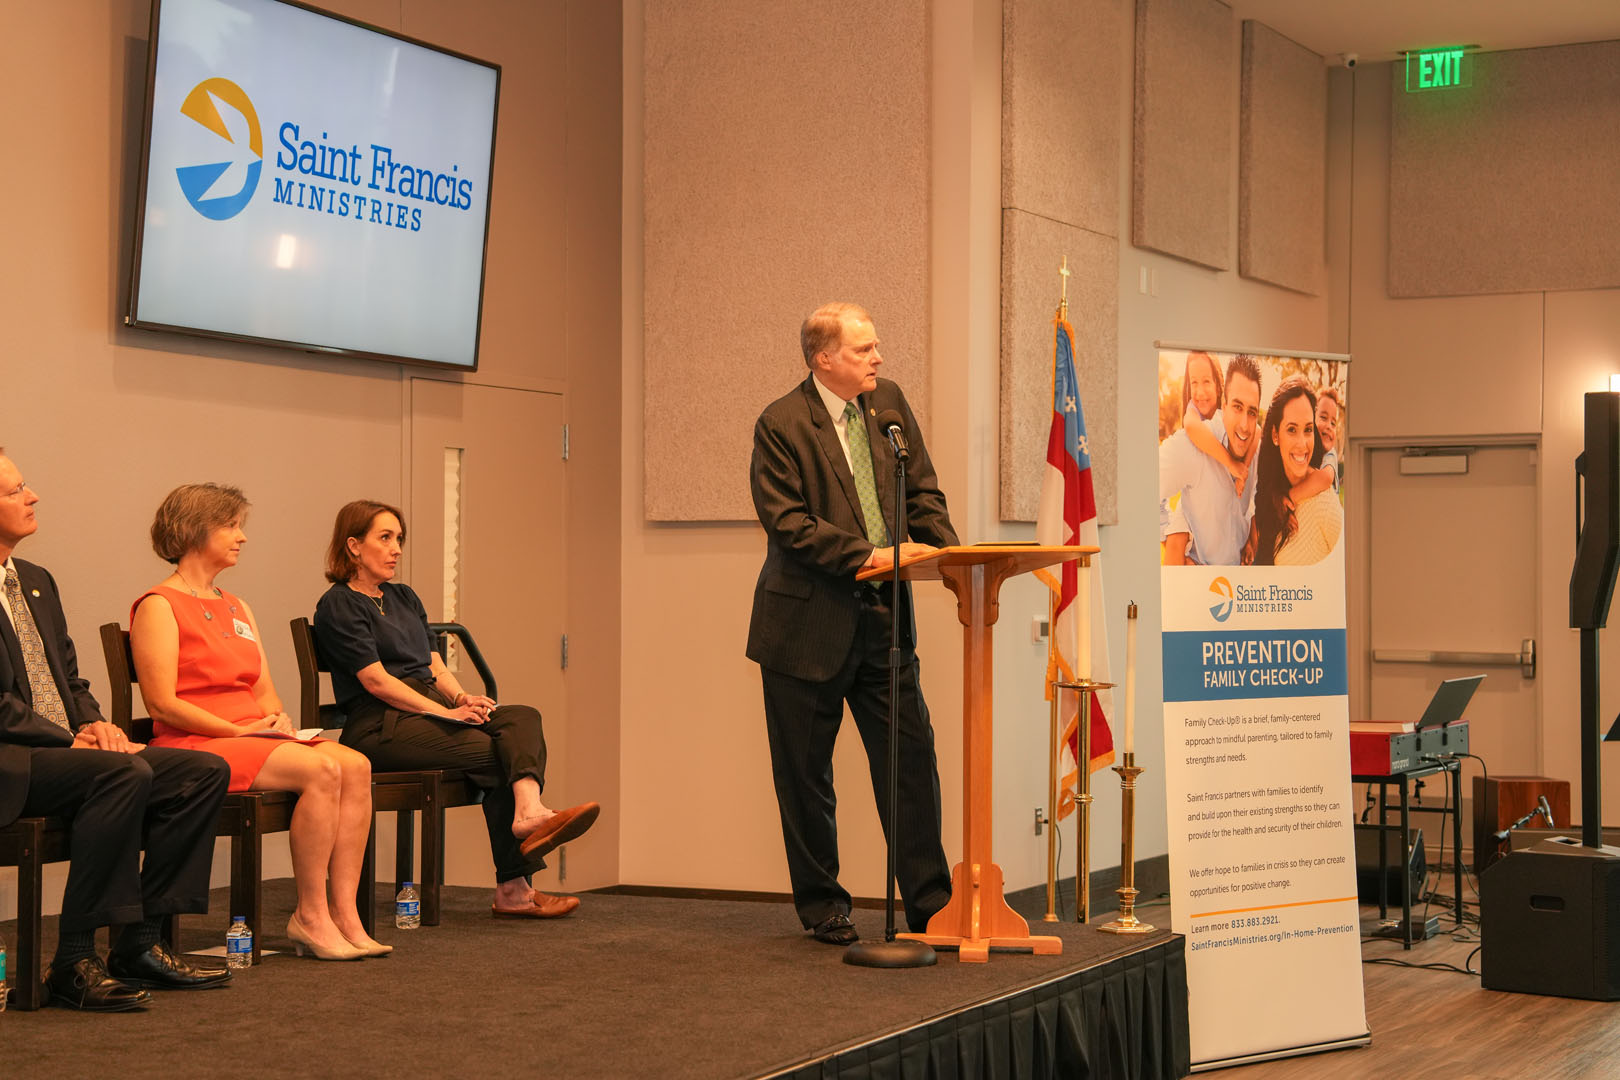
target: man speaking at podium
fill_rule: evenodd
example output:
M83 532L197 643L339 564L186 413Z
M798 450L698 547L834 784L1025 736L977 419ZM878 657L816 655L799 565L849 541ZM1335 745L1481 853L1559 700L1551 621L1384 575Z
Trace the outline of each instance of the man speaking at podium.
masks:
M864 745L880 813L887 805L890 615L896 603L900 614L898 835L894 839L897 881L910 929L920 932L950 898L951 880L940 837L941 799L928 710L921 694L909 584L856 582L859 570L892 566L891 525L894 512L894 451L876 419L890 409L898 414L909 451L905 516L902 558L958 543L919 428L899 386L875 374L882 362L872 318L855 304L833 303L818 308L801 325L801 347L809 373L802 383L766 408L755 425L751 472L752 500L769 542L754 597L746 655L761 666L767 729L795 906L803 924L821 942L845 946L858 939L849 917L851 896L840 884L832 764L833 747L847 701Z

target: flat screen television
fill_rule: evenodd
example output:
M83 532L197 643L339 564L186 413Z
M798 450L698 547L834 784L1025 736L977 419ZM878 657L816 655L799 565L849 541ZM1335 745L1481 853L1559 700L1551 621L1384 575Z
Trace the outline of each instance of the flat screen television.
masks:
M154 0L128 322L131 326L274 344L314 352L475 370L477 366L500 72L498 66L286 0Z

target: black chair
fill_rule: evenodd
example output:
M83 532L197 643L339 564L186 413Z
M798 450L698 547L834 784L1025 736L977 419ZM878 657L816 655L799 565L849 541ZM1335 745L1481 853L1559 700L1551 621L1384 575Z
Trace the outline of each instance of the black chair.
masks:
M57 818L18 818L0 831L0 866L17 867L17 938L10 971L15 991L12 997L13 1007L29 1011L39 1009L43 1003L41 982L43 962L42 949L43 877L45 864L68 859L68 833L65 823ZM0 983L0 993L5 993L5 986Z
M373 773L373 810L396 812L395 892L409 876L414 862L414 823L416 811L422 811L421 871L419 876L421 921L426 925L440 924L444 863L445 809L481 803L484 792L468 781L459 769ZM321 704L319 674L331 670L319 655L310 621L300 616L289 623L300 676L300 726L341 729L347 719L336 704ZM496 696L494 678L469 632L457 623L429 624L443 654L445 637L455 635L480 676L489 695ZM375 914L375 820L362 870L358 901L368 933L373 929Z
M216 836L231 838L231 915L244 915L253 933L253 962L258 963L264 933L262 887L263 836L289 830L297 796L292 791L248 791L227 794L216 823ZM111 706L109 720L125 730L133 741L149 742L152 736L151 718L133 719L133 688L137 681L129 646L129 634L117 622L102 625L100 632L111 688ZM178 918L170 924L170 942L179 951Z

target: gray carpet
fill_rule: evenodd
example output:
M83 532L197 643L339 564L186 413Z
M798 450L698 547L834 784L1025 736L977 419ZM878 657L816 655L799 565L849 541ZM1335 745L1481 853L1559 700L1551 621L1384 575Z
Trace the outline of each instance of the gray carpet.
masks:
M123 1014L91 1015L59 1009L0 1013L0 1076L60 1078L108 1073L119 1077L294 1076L618 1078L634 1076L707 1078L757 1076L1163 941L1165 932L1128 940L1064 922L1034 930L1064 937L1062 956L994 955L988 964L961 964L946 951L935 968L906 971L863 970L841 963L841 950L814 942L801 932L789 905L586 894L579 912L564 920L527 922L490 919L487 890L447 888L442 925L411 931L380 928L378 938L399 947L386 959L334 964L274 955L218 991L158 994L151 1009ZM290 881L265 884L271 926L258 927L261 947L288 948L283 928L293 900ZM219 891L211 915L186 918L187 947L223 942L229 900ZM863 937L882 938L882 913L862 910L853 916ZM0 927L14 950L15 922ZM47 956L55 930L47 923Z

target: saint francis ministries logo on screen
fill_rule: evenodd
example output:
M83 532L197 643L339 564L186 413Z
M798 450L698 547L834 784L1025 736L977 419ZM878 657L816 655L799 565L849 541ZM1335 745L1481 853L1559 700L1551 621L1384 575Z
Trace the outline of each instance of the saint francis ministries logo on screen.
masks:
M465 212L473 206L473 185L453 162L445 172L399 160L393 148L367 140L365 151L358 140L345 145L332 141L329 132L320 130L319 141L307 138L300 123L289 120L279 124L274 166L282 175L273 177L272 203L290 208L414 232L423 229L423 207L399 199ZM183 194L200 215L220 222L243 212L256 191L263 165L262 131L258 115L246 93L232 81L216 76L194 86L181 106L181 113L218 136L232 150L229 160L180 167L176 171Z
M201 82L190 91L181 105L180 113L224 140L219 152L231 154L227 160L179 167L176 171L182 193L193 208L207 219L221 221L234 217L246 207L255 192L261 175L263 154L262 132L256 109L242 88L228 79L215 77Z

